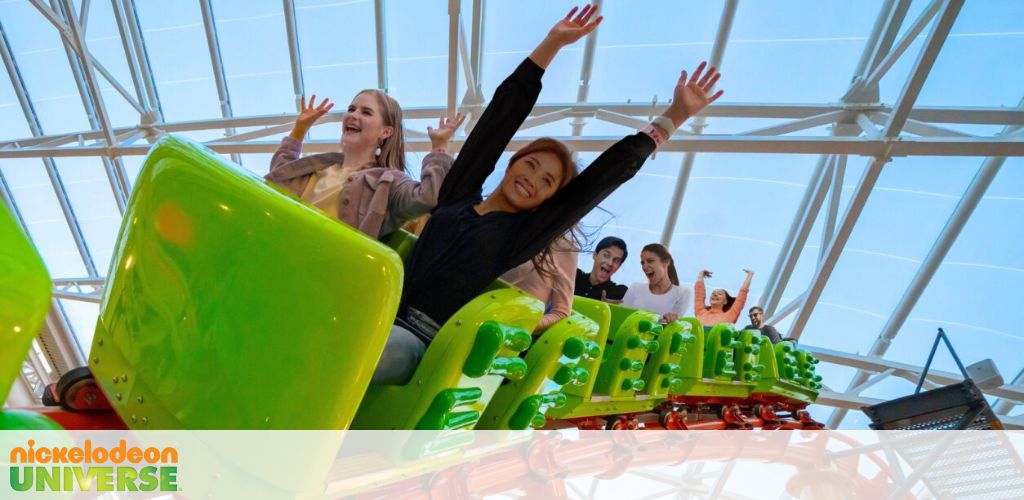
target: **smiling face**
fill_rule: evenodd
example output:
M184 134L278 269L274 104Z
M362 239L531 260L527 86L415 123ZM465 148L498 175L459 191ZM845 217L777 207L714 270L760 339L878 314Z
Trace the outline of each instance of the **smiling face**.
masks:
M650 283L657 283L662 282L668 278L668 272L669 262L663 260L656 254L652 252L644 251L641 254L641 263L642 269L647 278Z
M385 117L380 101L374 95L365 92L357 95L352 101L342 119L342 136L341 141L344 149L351 151L359 150L376 149L382 141L393 134L394 128L386 124Z
M711 293L710 300L710 305L713 307L717 306L724 307L727 303L728 296L724 289L716 289Z
M594 260L591 276L596 279L597 283L603 283L609 281L614 274L621 266L624 256L624 251L620 248L616 246L609 246L594 254L593 258Z
M499 187L499 190L509 204L517 211L531 210L539 206L557 192L564 180L566 168L556 154L548 151L535 151L519 158L508 167Z
M760 328L764 320L764 312L759 308L753 308L749 313L749 317L752 325L756 328Z

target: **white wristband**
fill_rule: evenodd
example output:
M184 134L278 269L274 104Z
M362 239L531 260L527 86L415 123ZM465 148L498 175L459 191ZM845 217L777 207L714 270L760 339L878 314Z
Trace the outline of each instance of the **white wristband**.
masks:
M672 136L676 129L676 127L671 119L663 115L660 115L653 119L651 123L659 127L665 131L669 137L665 138L667 139Z

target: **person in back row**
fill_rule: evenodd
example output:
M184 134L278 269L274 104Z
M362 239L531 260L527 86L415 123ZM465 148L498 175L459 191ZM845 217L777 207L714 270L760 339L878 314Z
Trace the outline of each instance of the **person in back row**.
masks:
M761 334L766 336L774 344L781 342L782 338L779 332L772 326L764 323L764 310L758 306L754 306L749 309L748 315L751 323L744 327L744 330L758 330Z
M543 267L538 267L533 258L502 274L501 278L532 295L545 303L545 312L534 331L535 335L539 334L555 323L569 316L571 312L574 289L573 271L577 269L578 249L575 238L570 232L551 243L545 252Z
M631 284L623 300L625 306L648 310L661 315L661 321L665 323L674 321L684 314L692 300L690 289L679 286L679 280L672 256L666 247L656 242L645 246L641 252L641 264L644 273L647 277L647 282L639 282Z
M577 268L575 279L575 295L615 303L621 302L627 290L626 286L615 283L611 279L628 255L626 243L620 238L613 236L608 236L599 241L593 254L593 267L589 274Z
M374 238L383 237L397 229L406 221L427 213L434 208L442 182L454 160L447 152L447 146L464 117L441 118L438 129L427 127L433 150L423 158L420 182L413 180L405 172L405 146L400 105L396 100L379 90L367 89L356 94L342 119L341 153L320 153L300 158L303 138L315 122L335 106L327 98L317 105L314 94L307 103L304 95L301 101L301 111L290 134L284 138L272 158L269 172L265 177L333 217L354 227Z
M713 275L709 270L701 270L694 285L694 299L695 315L705 327L712 327L718 323L735 323L743 309L749 292L749 288L754 272L745 268L746 278L736 297L731 296L725 289L714 289L711 295L710 305L706 304L706 291L704 279Z
M573 43L594 30L602 18L593 19L595 9L588 5L575 18L576 8L550 30L547 36L500 86L469 136L441 188L437 206L405 263L405 278L398 314L372 380L379 384L403 384L409 382L428 345L447 321L503 273L531 259L541 268L550 243L565 233L624 182L633 177L659 143L667 139L678 126L719 97L721 93L710 93L719 76L713 67L705 75L703 62L690 78L684 70L675 87L673 102L646 129L616 142L579 175L568 146L551 138L537 139L513 155L498 188L484 199L482 186L521 124L525 121L540 94L542 73L563 46Z

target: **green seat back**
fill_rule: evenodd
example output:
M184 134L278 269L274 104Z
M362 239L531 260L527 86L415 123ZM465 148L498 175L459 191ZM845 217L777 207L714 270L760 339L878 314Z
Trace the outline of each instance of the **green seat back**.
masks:
M169 135L156 143L144 162L125 213L110 269L88 365L116 410L129 427L143 429L347 429L365 391L392 324L400 296L403 270L398 256L387 247L310 206L198 144Z
M444 324L428 348L409 383L401 386L371 385L362 401L352 429L444 429L473 428L505 377L521 379L528 375L525 365L517 354L530 346L530 335L544 313L544 306L539 300L517 289L500 286L477 297L464 306Z
M634 399L636 392L645 390L646 384L642 377L643 369L649 354L657 352L661 347L657 339L662 334L662 326L658 323L659 315L652 312L611 305L611 332L615 332L610 346L606 346L606 352L598 372L593 394L608 395L611 401L626 399Z
M477 429L522 429L542 427L549 410L566 406L568 399L562 392L564 388L573 387L578 388L592 383L592 375L585 365L592 365L591 361L599 362L602 350L600 344L594 341L599 332L599 326L594 320L574 311L570 316L552 325L540 336L536 338L525 359L530 371L524 379L508 383L500 387L482 417Z

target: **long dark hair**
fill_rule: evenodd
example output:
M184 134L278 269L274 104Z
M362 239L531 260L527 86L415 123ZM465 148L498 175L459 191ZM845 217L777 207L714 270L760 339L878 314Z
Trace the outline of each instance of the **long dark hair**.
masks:
M648 252L653 253L658 256L661 260L669 263L668 268L668 273L670 280L673 285L679 286L679 281L676 269L674 265L674 260L670 252L665 246L658 243L652 243L643 247L642 252Z
M546 152L554 154L560 162L563 168L563 176L558 188L560 190L579 174L578 166L573 157L573 152L567 145L560 141L549 137L542 137L533 141L517 151L509 160L509 167L524 156L539 152ZM552 252L577 251L585 245L577 223L561 238L555 239L542 251L531 259L534 267L541 276L550 279L558 279L553 262ZM568 246L564 240L568 240Z

